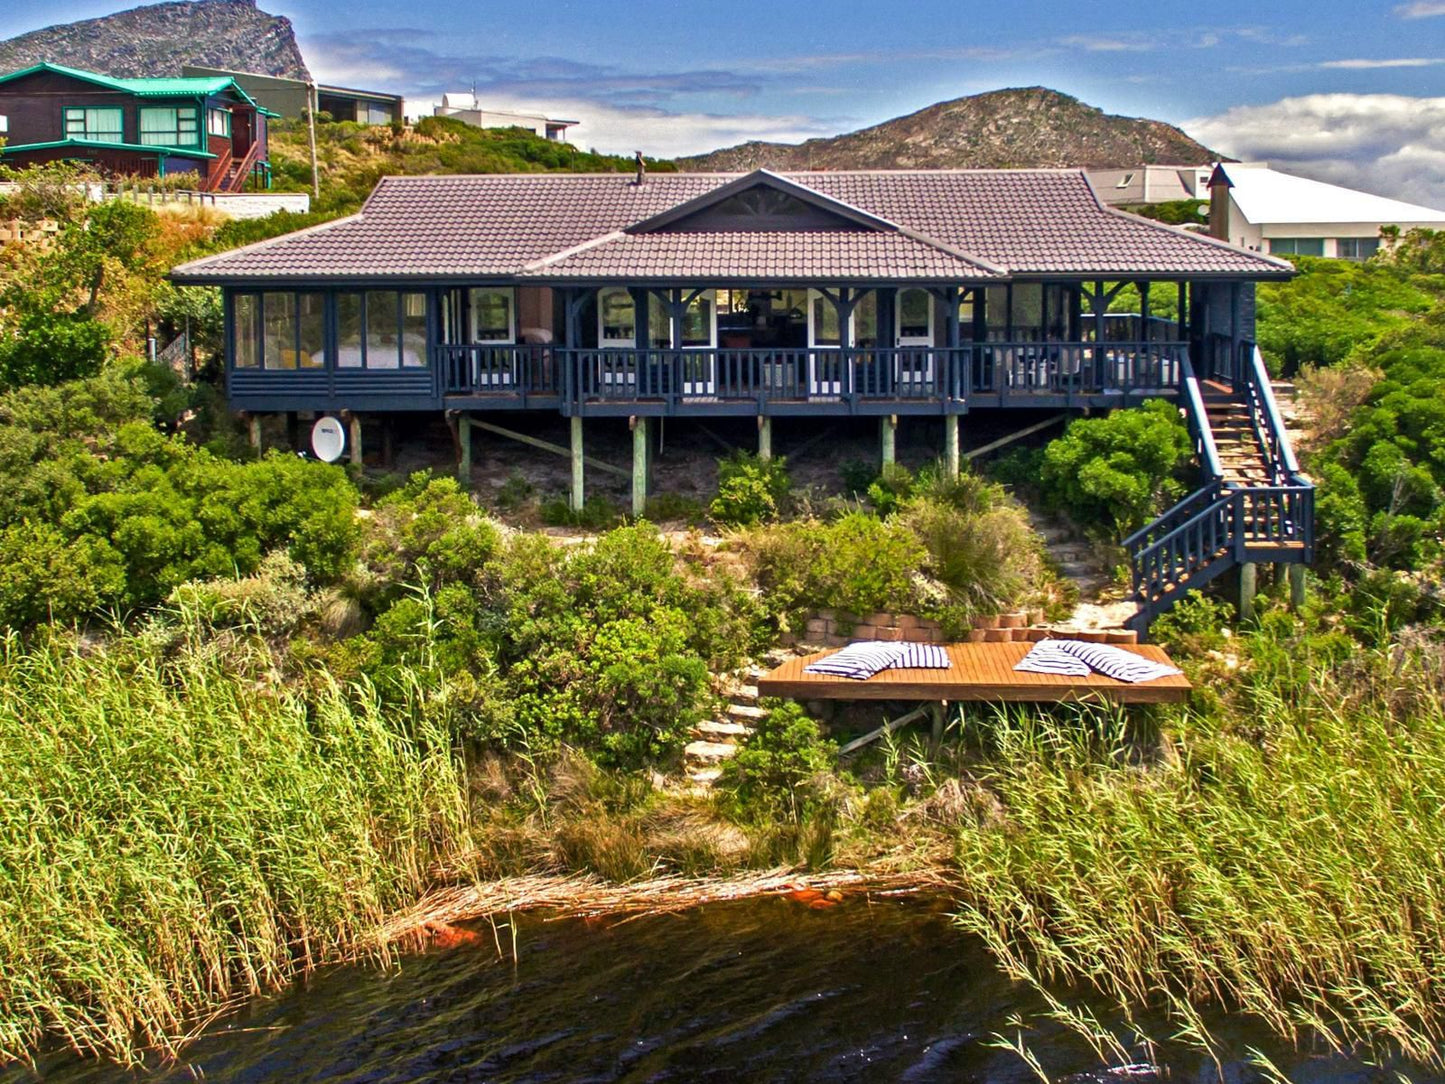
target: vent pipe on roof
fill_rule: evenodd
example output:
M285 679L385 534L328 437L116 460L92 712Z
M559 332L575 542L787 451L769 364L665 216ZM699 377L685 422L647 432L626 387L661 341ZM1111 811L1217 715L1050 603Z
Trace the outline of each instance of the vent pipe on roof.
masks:
M636 171L635 178L635 184L639 186L645 183L646 167L643 153L639 149L635 154Z

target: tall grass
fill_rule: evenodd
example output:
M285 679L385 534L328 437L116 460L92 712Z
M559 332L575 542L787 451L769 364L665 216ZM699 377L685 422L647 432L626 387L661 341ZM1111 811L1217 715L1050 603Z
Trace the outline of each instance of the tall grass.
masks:
M466 835L465 788L446 733L421 707L385 718L368 688L344 690L322 680L320 690L302 694L269 679L261 649L250 659L243 639L151 647L143 637L122 634L102 647L50 633L28 648L12 637L0 644L0 1056L22 1058L39 1043L62 1041L78 1049L127 1059L143 1046L167 1046L200 1016L222 1004L280 983L313 965L366 950L364 939L390 911L411 904L427 886L427 869Z
M1089 983L1129 1013L1144 1004L1166 1010L1179 1034L1210 1046L1200 1012L1207 1006L1252 1012L1283 1037L1348 1047L1377 1046L1438 1066L1445 1020L1445 714L1439 654L1359 650L1321 653L1262 634L1237 700L1183 714L1162 762L1143 768L1097 730L1065 732L1030 714L1010 714L992 728L989 781L1008 811L1002 829L962 832L957 851L966 905L961 922L985 938L1009 968L1039 985Z

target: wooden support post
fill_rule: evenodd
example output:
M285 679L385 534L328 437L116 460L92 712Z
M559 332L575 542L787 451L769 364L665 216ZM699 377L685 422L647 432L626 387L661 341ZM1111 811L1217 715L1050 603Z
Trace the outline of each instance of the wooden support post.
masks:
M286 431L288 448L295 453L301 451L299 435L299 421L297 412L289 410L286 414Z
M896 415L885 415L880 420L881 436L880 441L881 446L880 453L881 464L884 469L896 463L896 433L898 425L898 419Z
M772 426L771 417L764 415L759 415L757 419L758 435L758 460L765 462L769 461L773 458L772 441Z
M930 711L932 724L931 733L931 741L932 747L935 751L941 746L944 734L946 711L946 702L938 702L930 705Z
M1240 621L1253 621L1255 614L1255 598L1257 586L1257 564L1250 562L1245 562L1240 564L1239 591L1239 603L1238 614Z
M648 422L647 417L633 416L629 420L633 435L632 502L632 513L634 517L641 517L645 511L647 494Z
M383 445L382 458L383 466L389 469L394 465L395 455L395 417L389 414L383 417Z
M253 413L246 415L248 430L248 437L250 445L259 457L262 453L263 449L261 417Z
M348 426L348 433L349 459L352 464L358 466L363 465L362 423L359 415L352 412L342 412Z
M584 461L582 416L574 414L570 419L571 476L570 506L572 511L579 512L584 508Z
M960 446L959 417L956 413L944 415L945 450L944 454L945 466L948 477L956 477L960 469Z
M1290 602L1292 610L1299 611L1304 607L1306 597L1306 566L1298 563L1288 565L1288 575L1290 590Z
M471 483L472 465L472 428L469 414L462 413L457 416L458 438L458 461L457 468L458 480L464 487L469 488Z

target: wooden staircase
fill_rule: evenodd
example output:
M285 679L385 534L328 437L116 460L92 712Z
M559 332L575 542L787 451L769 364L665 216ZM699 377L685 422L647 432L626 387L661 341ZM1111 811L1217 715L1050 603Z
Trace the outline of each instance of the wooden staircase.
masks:
M1183 406L1204 475L1199 489L1122 543L1130 558L1134 602L1140 607L1129 625L1144 636L1151 621L1186 595L1241 564L1260 562L1309 564L1313 555L1314 486L1299 470L1258 347L1242 342L1240 356L1227 358L1228 371L1210 373L1201 381L1185 358L1181 383Z

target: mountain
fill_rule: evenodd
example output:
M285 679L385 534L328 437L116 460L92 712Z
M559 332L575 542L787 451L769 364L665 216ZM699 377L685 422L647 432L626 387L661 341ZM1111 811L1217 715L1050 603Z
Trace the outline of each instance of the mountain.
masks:
M44 28L0 42L0 74L47 61L118 77L180 76L183 63L303 79L310 78L289 19L259 11L254 0L183 0L135 8L98 18Z
M1220 156L1164 121L1116 116L1043 86L995 91L935 104L916 112L841 136L813 139L800 144L751 142L701 155L676 159L678 168L687 171L738 171L761 167L779 169L858 169L1124 167L1148 163L1194 164L1218 160Z

